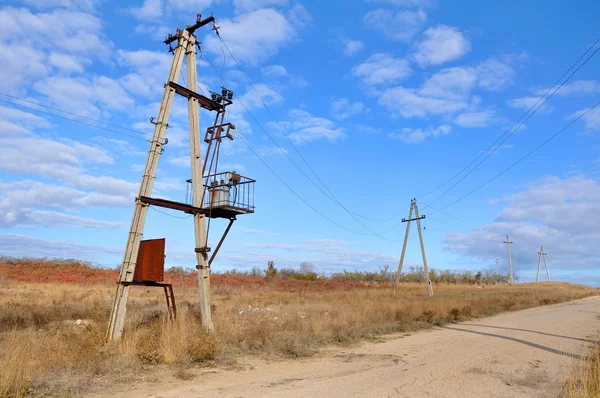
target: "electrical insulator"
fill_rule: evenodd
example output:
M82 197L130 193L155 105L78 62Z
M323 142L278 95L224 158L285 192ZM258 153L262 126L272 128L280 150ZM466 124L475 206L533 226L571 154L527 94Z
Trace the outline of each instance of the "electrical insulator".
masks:
M227 96L227 91L229 91L225 88L222 88L222 96L225 97Z
M227 97L230 101L231 100L233 96L233 92L230 90L231 91L228 91Z
M218 100L217 99L217 94L214 92L212 92L211 95L211 99L214 101Z

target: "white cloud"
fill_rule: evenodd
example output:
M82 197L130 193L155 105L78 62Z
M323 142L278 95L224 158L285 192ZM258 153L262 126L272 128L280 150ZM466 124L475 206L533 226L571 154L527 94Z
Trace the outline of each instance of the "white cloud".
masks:
M167 162L174 165L182 167L190 167L191 163L191 160L189 155L182 155L184 156L170 157L167 160Z
M264 76L276 81L284 78L293 86L300 87L304 87L308 86L308 82L305 81L304 78L290 74L283 65L270 65L265 67L261 68L261 71Z
M134 102L118 82L105 76L101 76L93 77L91 80L81 77L80 78L53 76L38 80L33 86L39 92L47 96L50 101L58 106L62 109L90 117L99 117L102 110L124 110L133 106Z
M353 115L358 114L369 111L369 109L366 109L362 102L352 102L347 98L337 98L332 101L330 105L330 109L333 117L339 120L343 120Z
M69 73L70 72L83 73L85 68L84 68L82 60L77 59L77 57L66 54L52 52L49 57L49 61L51 65L57 68L61 71Z
M510 63L500 61L500 60L491 58L477 65L478 82L478 86L489 91L498 91L504 88L513 82L515 72Z
M454 123L462 127L485 127L497 120L496 115L494 111L480 111L478 112L469 112L463 113L459 115L455 118Z
M285 6L288 4L288 0L233 0L233 3L236 13L245 13L259 9L271 6Z
M356 124L354 129L357 133L366 134L378 134L383 132L384 130L381 128L375 127L371 125L360 124Z
M493 111L478 111L480 98L472 95L474 88L479 87L486 90L499 89L509 82L508 77L512 68L507 64L503 67L498 67L499 61L489 59L474 67L453 67L440 70L427 79L420 87L416 89L399 86L386 89L379 99L379 103L398 115L408 118L415 117L426 117L430 115L442 115L446 116L457 112L469 109L469 113L457 117L456 123L463 126L480 127L495 119ZM493 74L492 69L498 73Z
M357 40L344 39L342 45L343 43L343 54L346 56L352 56L356 54L361 51L364 47L364 42Z
M56 210L69 211L90 208L121 206L132 204L132 197L127 198L120 196L92 193L57 185L46 184L29 180L24 180L10 183L0 183L0 227L5 228L29 226L45 226L56 227L71 226L78 227L111 228L124 226L120 223L102 220L96 220L60 212Z
M118 50L117 55L117 60L120 65L130 68L133 71L121 78L122 84L128 91L137 96L144 97L159 97L164 90L162 86L168 75L172 61L172 56L166 52L158 52L146 50L128 51Z
M286 68L280 65L271 65L261 68L262 74L268 77L287 77L288 75Z
M172 29L168 25L145 23L141 23L134 28L134 32L140 35L145 36L146 39L152 39L153 41L162 42L167 37L169 33L172 33Z
M130 142L121 139L117 139L103 136L99 136L94 138L95 141L107 145L113 153L117 152L122 155L127 156L143 156L147 155L147 148L145 144L141 144L144 146L143 149Z
M260 108L264 107L262 101L264 101L268 106L282 103L284 99L280 93L272 89L268 85L261 83L253 84L254 89L249 87L246 93L240 97L241 100L245 106L252 109Z
M35 210L26 215L26 220L23 221L22 225L37 225L45 227L57 228L64 227L99 228L120 228L125 226L126 224L122 222L115 222L88 218L50 211L45 211Z
M420 90L420 95L439 98L456 99L462 99L469 95L477 81L477 74L474 68L464 67L455 67L442 70L436 73L426 80Z
M430 65L437 65L458 59L471 50L470 41L457 28L445 25L439 25L437 26L428 28L423 35L423 39L416 45L415 52L413 56L416 62L423 67Z
M270 259L277 263L298 264L304 261L308 261L314 264L320 272L339 271L343 269L364 269L368 267L379 267L384 264L389 264L398 260L395 256L360 249L358 244L346 241L334 239L320 239L316 240L307 240L292 244L282 243L248 243L245 247L256 249L256 255L252 255L252 261L258 262L249 266L257 265L262 266ZM247 255L245 261L243 257L232 259L237 264L248 266ZM288 256L280 256L280 252L285 252Z
M315 117L305 110L295 109L288 113L293 120L281 123L286 130L291 140L296 144L307 143L322 139L326 139L333 142L346 138L342 128L338 128L331 120L320 117Z
M386 3L394 6L405 7L413 7L424 8L432 6L436 3L434 0L367 0L367 2L378 3Z
M144 0L139 7L132 7L127 9L127 12L138 19L148 21L151 23L161 19L161 18L165 18L166 14L178 14L182 12L191 10L195 13L201 12L213 4L213 0Z
M438 127L431 127L426 129L418 128L402 128L399 132L389 133L388 138L399 140L401 140L406 143L419 143L425 141L427 138L432 137L436 138L437 137L447 135L449 134L451 130L450 126L446 125L442 125Z
M0 53L5 55L0 58L0 76L11 76L11 79L0 79L0 88L4 91L23 91L23 87L31 81L47 75L51 71L46 62L45 56L42 52L21 44L0 42Z
M54 258L75 258L94 262L95 263L110 260L112 265L116 264L123 252L123 248L111 248L99 245L69 241L47 240L23 235L11 234L0 234L0 247L2 247L2 254L12 256L30 256L32 246L36 251L36 256Z
M281 48L296 40L298 34L298 30L306 24L309 17L305 10L297 8L302 6L298 5L285 15L273 9L260 9L228 19L219 20L220 33L229 48L238 61L255 65L278 53ZM222 56L222 49L218 38L212 33L204 37L203 43L205 50L218 56Z
M356 77L360 78L363 82L370 85L381 84L385 83L388 84L394 83L411 75L412 71L410 64L407 60L395 58L390 54L384 53L378 53L371 56L362 63L353 67L351 74Z
M109 153L102 149L79 143L64 143L34 136L9 137L0 137L0 142L3 148L3 154L0 158L0 170L23 175L36 175L54 178L61 178L71 175L80 173L82 169L82 161L87 160L103 164L111 164L113 160Z
M570 95L586 95L600 93L600 81L596 80L577 80L565 85L560 88L554 95L561 95L565 96ZM535 90L535 94L541 96L545 94L548 90L547 88ZM550 93L554 92L553 88Z
M288 152L285 148L274 146L270 146L262 145L264 146L259 146L255 148L255 150L260 157L267 158L281 156L285 156Z
M149 20L153 21L163 16L163 0L144 0L141 6L136 8L135 7L128 10L132 15L139 19L145 20Z
M242 232L254 235L273 236L279 236L279 234L277 233L263 230L250 228L242 227L237 227L236 230L242 231Z
M385 107L394 114L407 118L418 117L425 117L429 115L443 115L456 112L468 108L468 103L460 100L429 97L420 95L417 90L400 87L397 87L385 90L379 99L379 104Z
M600 131L600 108L596 107L584 115L583 118L585 125L586 130L595 131ZM588 110L584 109L570 115L569 118L574 118L579 116Z
M506 101L507 105L513 108L515 108L528 109L537 104L541 103L543 101L538 97L520 97L522 98L517 98L509 100Z
M305 7L300 4L301 3L296 2L292 8L286 13L288 20L297 28L303 28L309 25L312 21L312 17Z
M416 34L421 30L427 19L426 13L421 10L414 11L402 10L396 12L386 9L378 9L369 12L362 18L363 22L367 27L380 33L394 40L405 42L411 41Z
M19 130L19 134L20 136L29 134L29 131L24 128L25 127L36 127L45 128L51 126L50 122L44 118L25 111L19 110L19 109L6 106L0 106L0 119L4 122L12 122L19 123L22 127L12 124L3 126L3 132L7 135L8 131L11 131L10 126Z
M507 234L514 243L511 247L514 267L518 270L534 269L538 249L543 245L547 252L551 274L553 269L583 269L596 267L595 259L600 255L600 248L596 243L600 237L597 226L600 221L600 182L582 175L564 179L550 175L526 187L519 193L505 196L496 201L505 204L494 222L474 229L465 234L454 233L445 235L444 240L446 248L454 252L486 260L496 258L507 250L502 242Z
M0 10L0 24L3 28L0 32L0 41L12 44L19 42L20 46L29 43L38 50L45 49L71 54L92 56L102 60L109 55L112 43L101 36L102 20L92 14L76 11L57 9L49 13L40 13L34 14L24 8L6 7Z
M23 0L24 4L40 9L66 8L67 9L77 9L89 11L94 11L97 4L100 0Z

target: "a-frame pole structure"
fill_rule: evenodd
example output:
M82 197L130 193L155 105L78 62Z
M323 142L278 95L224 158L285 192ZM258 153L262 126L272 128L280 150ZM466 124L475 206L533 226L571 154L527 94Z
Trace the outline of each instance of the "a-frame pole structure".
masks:
M410 228L410 224L412 221L416 221L417 225L424 268L428 289L429 298L433 296L433 291L428 268L425 251L422 234L421 225L420 221L425 218L425 215L419 217L416 199L412 199L408 219L402 219L402 222L406 222L407 226L402 250L394 287L394 292L397 293L399 283L404 260ZM415 217L411 218L414 211Z
M132 282L139 250L140 242L142 237L148 209L148 206L138 199L143 196L147 197L151 196L153 186L167 126L171 108L175 94L175 90L166 84L164 91L157 119L156 119L154 131L135 207L134 213L122 264L118 283L109 323L108 340L116 340L121 338L123 331L130 286L125 283ZM186 51L188 36L183 34L178 41L167 81L177 82L182 66L183 59Z
M539 256L537 272L536 279L536 284L539 280L539 277L541 265L542 257L543 259L547 275L547 279L550 283L550 278L549 271L546 260L546 254L544 250L543 245L538 253L540 255Z
M507 244L508 255L509 267L509 283L512 285L514 282L513 272L512 265L512 260L511 255L510 246L513 242L509 240L509 236L507 234L506 239L507 240L503 242Z
M108 340L117 340L121 338L123 331L130 285L133 280L149 204L148 199L151 195L162 147L166 143L165 136L170 112L175 94L184 92L188 98L188 113L190 136L190 149L192 172L193 207L199 211L203 206L203 168L200 150L199 110L198 96L194 95L197 87L196 53L195 48L197 41L193 34L195 30L214 21L212 16L201 21L199 15L196 24L178 32L176 36L171 35L164 41L167 45L177 40L171 67L165 87L157 119L151 122L155 125L153 136L136 203L114 301L110 317L107 336ZM207 332L212 332L213 326L210 310L210 284L205 214L195 211L194 218L197 257L199 273L200 304L203 325ZM185 55L187 59L187 72L188 86L187 90L177 84Z

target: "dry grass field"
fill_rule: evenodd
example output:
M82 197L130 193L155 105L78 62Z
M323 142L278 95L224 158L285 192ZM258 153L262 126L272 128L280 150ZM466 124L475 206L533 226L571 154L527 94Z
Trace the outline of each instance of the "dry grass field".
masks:
M120 343L106 344L104 338L114 291L114 284L41 283L4 280L0 293L0 397L77 395L93 386L123 381L126 376L152 372L155 366L170 367L184 379L186 368L192 366L234 366L239 355L258 355L273 358L307 356L328 345L351 343L361 339L374 339L383 334L411 331L460 320L581 298L596 294L598 290L577 285L554 283L485 286L453 284L436 284L434 298L428 298L424 284L406 283L401 285L398 296L394 296L390 284L366 284L325 281L266 281L246 277L227 282L215 277L212 293L216 334L210 337L203 334L197 310L197 293L192 280L174 284L179 316L175 323L166 322L163 290L155 288L132 287L125 336Z
M574 362L569 376L565 384L562 396L570 398L595 398L600 396L600 341L597 341L589 352L582 352L586 359Z

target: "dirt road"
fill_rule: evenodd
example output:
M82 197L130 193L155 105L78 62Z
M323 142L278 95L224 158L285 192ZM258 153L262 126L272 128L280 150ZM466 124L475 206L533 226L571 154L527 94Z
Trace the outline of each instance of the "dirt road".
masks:
M159 382L145 381L125 390L100 395L118 397L356 397L557 397L568 370L580 355L585 355L587 344L598 335L600 328L600 296L579 301L507 313L484 319L441 327L408 335L396 335L378 343L368 342L346 349L333 349L310 359L279 362L256 361L248 365L245 370L222 370L216 369L199 371L192 380L183 381L173 378Z

